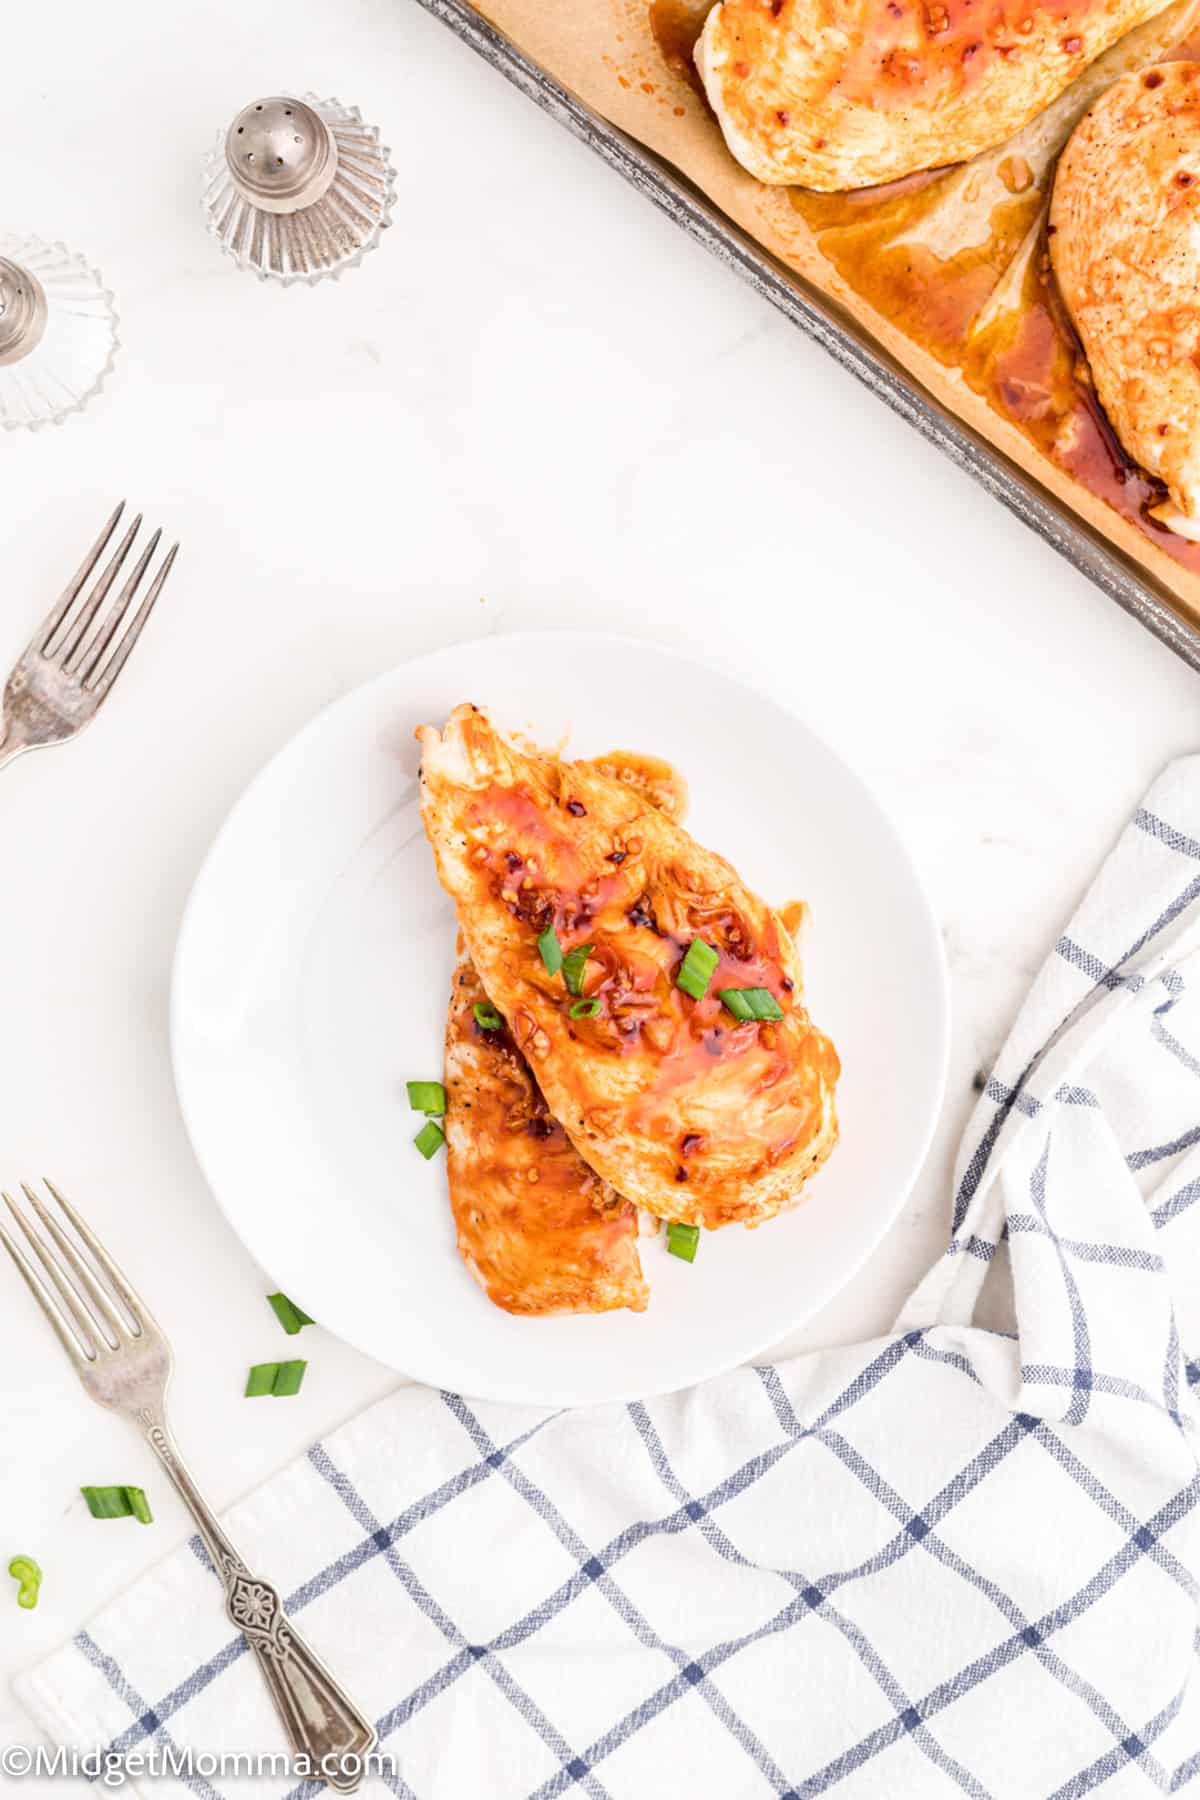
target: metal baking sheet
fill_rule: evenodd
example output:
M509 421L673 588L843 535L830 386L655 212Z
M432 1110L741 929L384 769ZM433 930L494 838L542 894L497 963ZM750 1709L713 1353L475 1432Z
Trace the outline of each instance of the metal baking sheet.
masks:
M759 246L676 171L571 94L482 17L466 0L417 0L514 85L570 131L728 267L732 269L916 429L1192 667L1200 669L1200 632L1175 614L1167 594L1039 484L939 404L918 382L883 352L857 322Z

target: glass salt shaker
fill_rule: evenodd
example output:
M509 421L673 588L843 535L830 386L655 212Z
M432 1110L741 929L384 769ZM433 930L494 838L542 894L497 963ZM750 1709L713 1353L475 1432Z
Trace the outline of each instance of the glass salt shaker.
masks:
M0 429L37 429L60 422L85 406L100 389L112 368L119 342L117 317L112 296L86 261L61 244L0 234Z
M203 202L208 230L239 265L283 286L338 277L374 248L390 220L395 198L395 174L377 128L365 124L358 109L308 93L301 97L277 96L254 101L240 111L206 158Z

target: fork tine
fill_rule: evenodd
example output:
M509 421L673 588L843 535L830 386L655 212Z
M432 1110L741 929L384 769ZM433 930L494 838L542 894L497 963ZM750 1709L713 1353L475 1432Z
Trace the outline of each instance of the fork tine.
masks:
M60 1226L28 1184L22 1182L22 1189L43 1227L52 1239L75 1281L71 1284L69 1275L63 1276L72 1287L75 1301L83 1307L91 1328L99 1341L98 1348L115 1348L132 1335L129 1327L122 1322L111 1301ZM110 1336L106 1338L102 1327L106 1327Z
M85 603L70 624L65 639L54 649L48 649L43 653L65 669L83 641L94 617L107 596L124 562L142 524L140 513L127 531Z
M46 1277L56 1291L63 1312L76 1337L84 1347L89 1360L94 1360L99 1348L95 1326L43 1241L34 1230L29 1221L8 1192L4 1191L2 1196L27 1245L37 1258Z
M79 1367L94 1359L95 1352L91 1350L84 1351L46 1289L3 1225L0 1225L0 1238L33 1296L38 1302L71 1360Z
M146 596L132 620L121 636L112 655L99 676L91 684L91 689L102 699L106 696L122 669L152 611L176 559L180 546L176 542L168 553Z
M82 646L68 665L68 671L76 674L81 682L85 682L95 670L112 642L141 582L147 567L161 539L161 529L156 529L139 559L131 575L107 614L101 621L86 648Z
M34 647L43 653L104 552L123 513L126 502L122 500L108 520L101 533L51 612L44 621L34 641Z
M43 1183L124 1305L139 1334L151 1321L149 1310L74 1207L47 1177L43 1177Z

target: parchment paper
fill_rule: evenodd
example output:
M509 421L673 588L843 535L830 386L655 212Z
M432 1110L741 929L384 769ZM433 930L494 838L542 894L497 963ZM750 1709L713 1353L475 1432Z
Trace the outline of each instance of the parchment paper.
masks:
M488 0L476 9L546 71L612 123L678 169L751 236L816 289L835 300L864 325L874 339L948 409L1016 463L1117 548L1188 623L1200 628L1200 581L1042 453L1023 433L968 387L958 370L946 367L894 327L848 286L818 250L810 229L784 190L768 188L744 172L729 154L714 118L690 80L672 68L653 36L646 0Z

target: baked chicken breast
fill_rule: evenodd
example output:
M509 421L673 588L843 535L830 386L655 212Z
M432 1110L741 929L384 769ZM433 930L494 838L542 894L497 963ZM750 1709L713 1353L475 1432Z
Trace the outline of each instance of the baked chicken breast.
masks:
M422 813L443 885L454 899L466 947L489 999L503 1016L549 1107L586 1163L626 1199L663 1218L716 1227L736 1220L756 1225L792 1203L836 1142L835 1086L840 1067L832 1044L813 1026L801 1001L795 947L780 918L744 886L734 870L646 800L636 787L583 764L516 748L473 706L459 706L443 731L422 727ZM675 984L683 957L698 937L718 956L706 993L697 1001ZM765 990L783 1015L777 1020L737 1019L720 997L721 990ZM552 973L539 948L551 935L562 955L587 949L572 995L561 968Z
M1130 457L1167 486L1170 501L1154 510L1156 518L1183 535L1200 539L1200 175L1200 62L1169 62L1121 78L1103 94L1077 126L1059 161L1050 214L1050 255L1059 287L1087 357L1096 392L1113 428Z
M646 1308L648 1293L637 1250L638 1218L635 1210L585 1165L550 1112L509 1029L502 1022L492 1029L475 1015L497 1017L465 950L459 954L447 1024L445 1067L448 1180L460 1254L493 1303L511 1313L533 1316Z
M710 10L694 54L699 73L732 155L761 182L833 191L884 183L914 172L963 161L1007 139L1050 103L1085 67L1129 30L1162 9L1161 0L966 0L724 0Z

